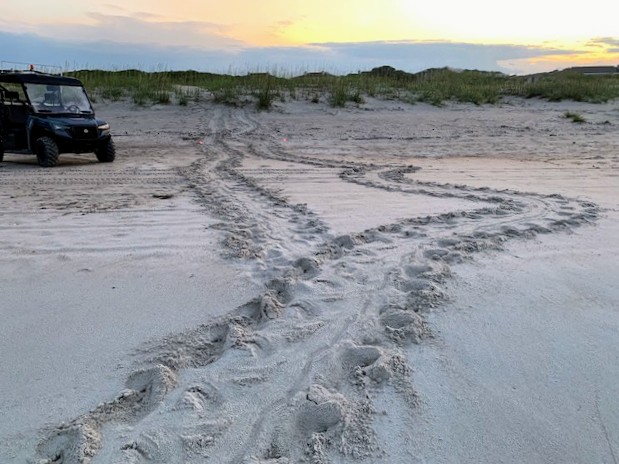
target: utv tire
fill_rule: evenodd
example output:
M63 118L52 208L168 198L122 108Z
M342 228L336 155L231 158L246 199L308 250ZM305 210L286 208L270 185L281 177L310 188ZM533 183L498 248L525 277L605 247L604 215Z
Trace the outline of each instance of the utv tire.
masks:
M115 159L115 145L111 137L107 142L95 150L96 156L99 162L113 162Z
M35 147L38 163L41 167L53 167L57 164L59 155L58 147L55 141L49 137L42 137L37 139L35 143Z

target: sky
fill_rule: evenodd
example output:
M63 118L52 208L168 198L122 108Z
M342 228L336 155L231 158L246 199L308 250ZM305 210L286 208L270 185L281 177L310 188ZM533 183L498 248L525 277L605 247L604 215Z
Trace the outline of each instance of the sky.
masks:
M9 62L55 65L70 69L94 69L193 70L228 73L269 72L290 76L311 71L325 71L337 74L369 70L374 67L387 65L410 72L439 67L493 71L522 75L582 65L619 65L619 0L590 0L581 3L551 0L523 0L509 2L478 0L105 0L94 2L78 0L0 0L0 60L6 68Z

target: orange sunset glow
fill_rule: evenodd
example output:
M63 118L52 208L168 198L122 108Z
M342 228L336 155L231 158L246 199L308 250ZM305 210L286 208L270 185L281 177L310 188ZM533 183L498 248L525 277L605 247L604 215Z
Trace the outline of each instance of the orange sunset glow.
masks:
M0 8L0 18L0 34L27 34L69 45L74 42L103 41L147 47L152 50L179 47L229 54L231 64L241 51L246 62L266 62L286 67L286 60L278 51L298 48L300 54L312 48L305 62L329 62L329 53L321 57L315 47L335 48L339 55L343 47L354 44L356 55L337 56L339 64L360 65L371 55L364 54L362 44L392 44L393 55L405 45L454 44L459 47L466 46L473 57L475 46L487 53L489 47L509 47L510 53L502 52L483 61L470 60L471 67L495 64L510 72L505 63L518 63L510 71L522 73L552 66L558 68L591 63L616 65L619 61L619 39L616 32L616 19L619 15L619 3L599 0L589 2L586 9L573 7L557 1L537 2L526 0L507 7L484 1L415 2L403 0L334 2L325 0L309 2L282 0L255 2L235 0L227 2L180 0L175 2L136 0L122 1L112 0L99 4L62 0L51 2L32 0L26 9L20 1L4 0ZM446 66L467 67L465 59L451 59L448 48L442 47ZM425 58L409 47L405 53L415 55L419 67ZM252 58L252 51L260 50L260 58ZM380 60L381 51L371 56L373 60ZM70 54L63 59L72 60Z

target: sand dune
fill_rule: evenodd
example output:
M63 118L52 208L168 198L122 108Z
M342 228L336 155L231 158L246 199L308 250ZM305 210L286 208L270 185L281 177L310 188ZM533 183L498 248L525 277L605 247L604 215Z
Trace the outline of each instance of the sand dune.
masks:
M619 412L614 398L617 316L616 276L619 145L619 108L616 103L597 105L528 101L493 107L404 105L372 100L361 108L340 110L304 103L287 103L268 113L201 103L188 108L158 107L140 110L117 102L98 109L113 125L120 155L114 165L101 165L86 157L66 156L54 170L40 170L31 159L7 154L0 170L3 319L0 337L3 376L0 385L0 462L75 463L133 463L554 462L612 462L619 449ZM575 281L573 251L587 244L589 252L577 254L581 288L562 304L555 304ZM576 125L561 115L568 109L582 113L588 122ZM578 340L584 306L598 303ZM560 320L564 330L535 345ZM565 407L585 407L581 414L563 414ZM576 369L569 359L575 352L582 356ZM582 375L596 376L596 383L578 381ZM534 375L552 365L553 376ZM597 395L598 400L585 404L579 399ZM579 440L577 452L565 445ZM593 336L600 345L587 350ZM541 266L541 253L551 251Z

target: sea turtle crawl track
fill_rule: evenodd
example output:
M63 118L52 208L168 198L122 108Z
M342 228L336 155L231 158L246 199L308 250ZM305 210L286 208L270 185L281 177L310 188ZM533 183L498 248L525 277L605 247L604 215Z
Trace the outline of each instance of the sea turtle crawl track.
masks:
M370 163L300 155L286 148L262 124L260 118L240 109L204 108L209 120L202 158L180 171L202 208L220 222L210 227L222 237L222 251L263 285L263 292L232 312L186 332L172 334L143 346L136 368L117 397L52 430L37 449L38 463L109 463L174 462L271 463L390 462L389 447L407 447L407 436L388 436L390 420L406 424L420 405L414 388L414 366L409 365L403 348L432 336L423 314L445 301L443 286L453 265L485 249L499 249L506 240L566 230L595 221L601 210L593 203L559 196L417 181L414 166ZM328 222L307 205L290 201L285 190L265 181L272 173L260 173L262 162L279 161L302 174L336 169L340 181L364 187L369 195L376 191L395 192L399 195L457 200L464 207L435 214L409 217L344 234L333 233ZM389 402L382 401L385 391L394 392Z

